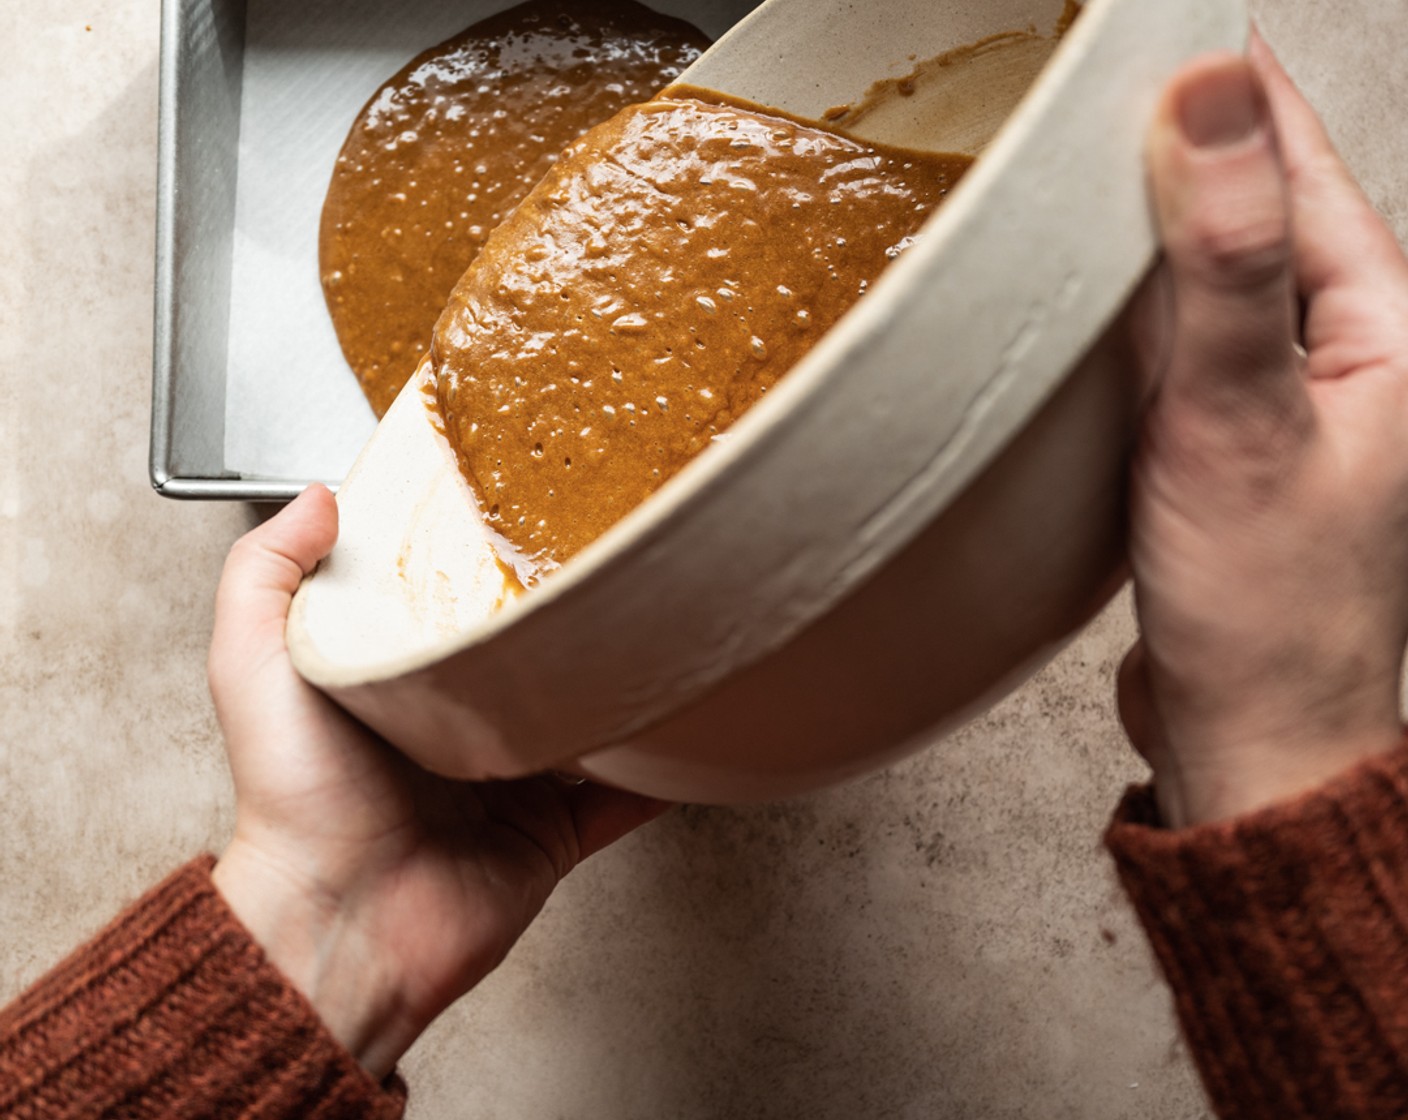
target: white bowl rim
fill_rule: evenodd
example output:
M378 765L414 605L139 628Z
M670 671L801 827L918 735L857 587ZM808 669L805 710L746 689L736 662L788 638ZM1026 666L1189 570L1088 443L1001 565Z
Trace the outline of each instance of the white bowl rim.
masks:
M990 185L1001 180L1059 106L1062 93L1099 44L1108 22L1125 7L1140 0L1087 0L1083 12L979 160L924 227L924 235L770 393L730 428L730 438L697 457L647 500L540 585L487 618L450 637L430 641L413 653L352 665L328 660L306 636L290 635L300 673L329 690L350 689L416 673L476 647L489 646L528 619L555 611L564 603L592 594L594 587L625 558L645 551L661 540L704 499L746 480L750 463L767 445L769 440L828 379L844 356L880 332L903 305L889 297L903 290L937 261L980 211ZM1206 11L1228 10L1236 21L1246 22L1244 0L1199 0ZM960 460L955 468L969 481L999 452L1005 440L977 460ZM1055 376L1010 430L1013 435L1061 381ZM913 534L912 529L887 541L886 557L901 548ZM764 3L719 42L741 31L770 6ZM868 572L852 572L839 594L858 584ZM1153 258L1152 228L1143 256ZM1142 275L1129 277L1126 299ZM1106 321L1125 301L1119 298ZM678 81L691 82L689 70ZM961 484L940 508L952 501ZM787 640L783 634L772 648Z

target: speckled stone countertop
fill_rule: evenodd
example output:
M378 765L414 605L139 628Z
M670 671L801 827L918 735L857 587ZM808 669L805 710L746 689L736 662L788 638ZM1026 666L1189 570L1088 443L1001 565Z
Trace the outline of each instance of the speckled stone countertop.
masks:
M680 810L576 872L502 968L440 1021L403 1063L418 1120L911 1117L1171 1120L1207 1115L1166 996L1100 847L1100 832L1123 786L1142 775L1116 724L1112 676L1134 630L1122 599L1024 690L938 748L840 790L766 808ZM201 850L219 850L231 823L230 788L203 677L213 591L226 548L256 517L246 506L174 504L154 496L146 477L150 381L159 9L157 0L0 5L0 73L6 76L5 160L0 161L0 573L0 1001L10 998L163 873ZM1408 145L1398 119L1408 101L1408 8L1381 0L1261 0L1263 30L1317 104L1377 204L1408 237Z

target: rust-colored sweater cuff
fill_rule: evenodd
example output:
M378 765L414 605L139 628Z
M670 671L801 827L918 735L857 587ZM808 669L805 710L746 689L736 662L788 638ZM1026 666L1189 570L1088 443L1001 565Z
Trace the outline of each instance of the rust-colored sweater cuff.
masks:
M77 951L0 1014L0 1116L51 1120L81 1116L313 1118L397 1118L404 1112L405 1086L396 1076L378 1085L328 1032L309 1003L268 960L216 891L209 875L215 861L207 856L190 863L141 899L89 944Z
M1364 764L1314 793L1235 821L1175 831L1162 829L1151 789L1128 791L1106 838L1120 874L1174 993L1177 1012L1213 1104L1221 1117L1288 1119L1408 1117L1408 747Z

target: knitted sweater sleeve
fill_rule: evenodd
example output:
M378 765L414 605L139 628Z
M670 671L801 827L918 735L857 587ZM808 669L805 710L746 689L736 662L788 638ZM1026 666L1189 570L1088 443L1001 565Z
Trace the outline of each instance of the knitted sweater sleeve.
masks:
M1119 871L1174 994L1178 1016L1214 1107L1223 1120L1400 1120L1408 1115L1408 747L1367 764L1309 796L1229 823L1175 831L1161 829L1150 789L1129 791L1106 838Z
M184 1118L234 1117L391 1120L403 1114L406 1089L397 1077L379 1086L325 1029L313 1008L270 963L215 890L209 874L215 860L205 856L175 873L0 1013L0 1116L20 1120L72 1120L79 1117Z

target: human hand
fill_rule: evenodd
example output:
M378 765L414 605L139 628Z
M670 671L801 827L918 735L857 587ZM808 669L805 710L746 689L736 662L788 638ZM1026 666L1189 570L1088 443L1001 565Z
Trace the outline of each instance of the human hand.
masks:
M1336 154L1321 124L1259 37L1246 62L1230 54L1199 60L1179 75L1161 103L1148 148L1153 197L1165 244L1170 352L1149 404L1132 474L1131 558L1142 639L1124 662L1119 685L1121 713L1132 741L1153 767L1160 813L1169 827L1229 818L1311 789L1363 758L1389 750L1401 740L1399 689L1408 613L1408 266L1398 245Z
M289 604L301 578L331 549L337 530L336 504L327 489L315 485L279 514L235 543L220 583L209 663L209 683L225 738L236 789L236 834L213 871L216 886L277 967L307 996L334 1034L377 1079L383 1078L426 1025L500 963L558 883L578 862L663 811L663 803L590 784L570 786L552 777L488 783L451 782L419 769L301 679L286 654L284 631Z

